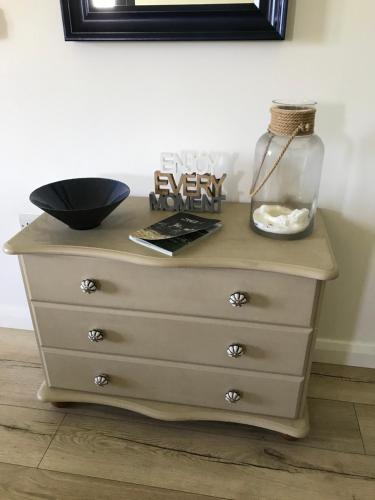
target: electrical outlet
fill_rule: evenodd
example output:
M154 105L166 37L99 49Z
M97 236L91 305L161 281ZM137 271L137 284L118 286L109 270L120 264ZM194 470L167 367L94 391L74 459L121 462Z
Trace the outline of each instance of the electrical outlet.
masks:
M23 229L33 222L39 215L35 214L20 214L19 217L19 222L21 229Z

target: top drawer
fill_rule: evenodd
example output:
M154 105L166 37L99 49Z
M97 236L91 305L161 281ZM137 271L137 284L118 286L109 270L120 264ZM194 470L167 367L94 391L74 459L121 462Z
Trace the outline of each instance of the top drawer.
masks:
M316 281L311 279L260 271L248 271L229 269L167 268L143 266L111 260L80 257L28 255L23 257L29 295L32 300L138 310L211 317L302 326L307 326L311 324L316 286ZM228 302L231 294L238 291L244 292L248 298L248 302L241 307L234 307ZM79 285L83 279L90 279L95 281L97 289L94 293L83 293Z

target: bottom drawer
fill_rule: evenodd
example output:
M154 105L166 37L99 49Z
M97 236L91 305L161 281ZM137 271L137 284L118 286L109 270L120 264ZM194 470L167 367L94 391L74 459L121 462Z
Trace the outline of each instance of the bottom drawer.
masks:
M140 358L130 358L51 349L43 349L43 355L45 360L49 385L53 387L92 392L105 395L112 395L215 408L293 418L298 414L303 377L253 372L241 370L154 360L148 360ZM241 397L236 403L230 403L225 400L225 394L231 390L237 391ZM94 379L101 374L108 375L109 383L103 386L96 385Z

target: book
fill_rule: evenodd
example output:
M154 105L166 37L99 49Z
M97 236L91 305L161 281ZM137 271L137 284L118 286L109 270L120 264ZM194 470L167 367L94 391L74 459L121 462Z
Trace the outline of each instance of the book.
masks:
M129 239L136 243L172 257L175 253L193 242L204 238L221 228L222 225L219 219L211 219L202 217L186 212L179 212L154 224L129 235Z

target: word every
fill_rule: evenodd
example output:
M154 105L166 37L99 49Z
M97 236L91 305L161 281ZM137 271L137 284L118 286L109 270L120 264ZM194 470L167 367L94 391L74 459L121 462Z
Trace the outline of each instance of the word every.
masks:
M180 211L188 210L193 211L221 212L221 202L226 198L222 193L222 187L227 174L223 174L219 179L214 176L216 175L208 174L186 173L181 175L178 184L172 173L157 171L154 172L155 192L150 192L149 199L151 210Z

